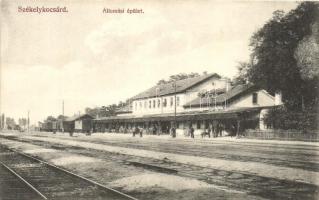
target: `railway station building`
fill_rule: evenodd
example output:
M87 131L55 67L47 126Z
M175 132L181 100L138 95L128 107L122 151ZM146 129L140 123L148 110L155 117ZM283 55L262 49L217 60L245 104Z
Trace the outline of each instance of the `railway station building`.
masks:
M87 114L83 114L81 115L77 115L70 117L67 118L63 120L63 126L61 125L59 126L59 130L65 129L64 130L64 131L69 132L81 132L85 133L90 132L93 126L93 118L91 115Z
M205 129L218 130L219 134L230 135L234 135L238 134L245 129L264 129L268 127L263 123L263 117L269 108L280 105L282 97L278 94L273 96L263 89L257 87L252 84L247 84L231 86L229 80L225 78L221 78L215 74L207 74L201 76L155 86L132 97L129 105L118 110L116 116L109 117L105 117L94 119L94 131L101 132L121 132L126 133L130 132L136 127L142 128L147 134L169 134L172 127L175 127L177 135L188 135L191 126L195 131L195 135L201 134Z

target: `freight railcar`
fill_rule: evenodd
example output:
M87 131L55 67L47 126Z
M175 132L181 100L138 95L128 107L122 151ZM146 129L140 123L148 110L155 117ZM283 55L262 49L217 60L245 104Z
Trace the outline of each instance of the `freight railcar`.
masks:
M49 132L53 132L57 130L57 122L55 121L44 121L43 123L39 124L40 126L40 131Z

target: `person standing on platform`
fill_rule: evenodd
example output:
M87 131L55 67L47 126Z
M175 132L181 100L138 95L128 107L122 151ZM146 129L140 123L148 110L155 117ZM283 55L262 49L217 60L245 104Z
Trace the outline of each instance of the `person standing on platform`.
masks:
M194 138L194 128L192 127L190 127L190 134L191 138Z
M219 135L219 137L222 137L222 134L224 129L224 125L222 124L220 124Z
M174 139L176 136L176 131L175 127L172 127L171 130L171 135Z
M157 129L155 125L154 124L153 131L153 135L156 135L157 133Z
M136 126L134 130L133 131L133 137L135 137L135 134L138 134L139 130L140 129Z
M143 137L144 128L142 126L139 131L140 135L140 137Z
M209 138L211 137L211 129L208 125L208 128L206 130L207 133Z

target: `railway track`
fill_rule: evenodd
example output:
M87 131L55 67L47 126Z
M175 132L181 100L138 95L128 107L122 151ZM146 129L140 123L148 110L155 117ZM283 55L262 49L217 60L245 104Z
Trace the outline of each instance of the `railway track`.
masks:
M129 200L136 200L136 198L118 191L66 170L26 154L9 149L3 146L0 146L0 173L1 177L0 182L0 199L16 199L60 199L71 199L84 200L92 199Z
M111 160L115 162L119 162L124 165L128 165L162 173L173 174L179 176L192 178L203 181L209 184L215 185L219 188L229 190L226 188L233 188L230 190L237 192L247 192L251 194L263 197L272 197L272 199L284 199L293 197L297 199L313 199L312 197L317 195L319 191L317 186L304 183L293 182L289 181L277 180L265 177L261 177L251 174L231 172L190 165L171 162L168 160L160 160L143 158L142 161L139 157L119 154L114 155L108 153L105 159ZM70 147L63 145L56 146L47 142L15 139L10 139L19 141L52 148L65 149ZM97 152L92 152L80 153L91 157ZM95 142L98 144L110 144L106 142ZM80 150L76 146L75 151ZM176 150L182 154L181 150ZM159 147L151 147L156 149Z
M28 187L24 181L19 178L14 174L6 167L2 164L0 164L0 199L14 200L17 199L32 199L36 200L39 199L43 199L30 187Z

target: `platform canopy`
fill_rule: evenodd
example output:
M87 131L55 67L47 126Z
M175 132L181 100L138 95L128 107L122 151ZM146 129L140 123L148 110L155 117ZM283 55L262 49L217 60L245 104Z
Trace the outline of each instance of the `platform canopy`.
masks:
M265 108L267 107L257 107L251 108L245 108L226 110L213 111L209 110L205 111L190 112L176 113L176 121L186 121L207 120L212 120L217 119L221 120L226 119L250 119L259 117L258 115L261 109ZM167 114L142 115L136 116L132 115L126 116L115 116L99 118L93 120L96 122L106 123L110 123L115 122L115 123L126 122L141 122L164 121L174 121L175 117L174 113L169 113Z

